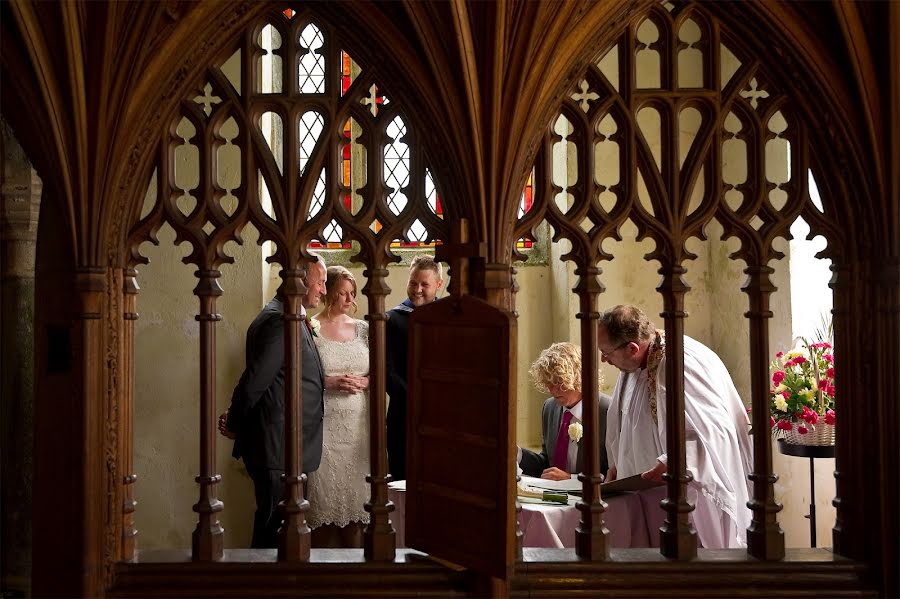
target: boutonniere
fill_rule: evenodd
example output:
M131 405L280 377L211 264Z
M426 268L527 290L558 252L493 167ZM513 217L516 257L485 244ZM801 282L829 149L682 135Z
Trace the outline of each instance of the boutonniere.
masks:
M309 319L308 321L311 326L311 331L314 337L318 337L321 326L321 321L318 319Z
M583 435L583 428L581 422L574 422L569 425L568 430L568 435L572 441L579 442Z

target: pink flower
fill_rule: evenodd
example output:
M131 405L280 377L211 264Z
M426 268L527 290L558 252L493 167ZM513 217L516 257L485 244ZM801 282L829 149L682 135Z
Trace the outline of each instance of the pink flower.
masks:
M813 410L811 410L808 406L804 406L803 409L802 419L811 425L815 425L818 421L819 416L818 413Z
M784 391L783 390L782 395L786 401L790 399L790 392L788 391Z
M834 425L835 423L835 414L834 410L827 410L825 414L824 420L826 424L830 425Z
M830 354L824 354L822 357L826 362L831 363L833 364L834 360L833 361L833 356Z
M777 422L777 428L781 430L790 431L793 429L792 425L789 421L782 419Z
M779 352L776 353L776 358L783 358L781 357L785 354L784 353L779 351Z
M830 378L834 378L834 369L835 368L831 367L826 370L826 376Z
M808 433L809 431L810 430L803 425L799 425L797 430L799 434L804 435Z
M776 422L773 416L770 415L770 426L775 426Z
M824 379L819 380L817 384L818 389L822 390L823 392L827 393L827 389L830 383L829 382L827 378L822 378Z
M802 356L796 356L793 361L795 365L799 365L803 364L807 362L806 358Z
M777 386L781 384L785 377L785 373L782 371L775 371L772 376L772 381L775 386Z

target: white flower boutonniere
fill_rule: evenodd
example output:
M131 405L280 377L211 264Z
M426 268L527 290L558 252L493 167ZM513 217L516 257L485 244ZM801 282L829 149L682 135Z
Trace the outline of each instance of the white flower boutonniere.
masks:
M583 435L583 428L581 422L574 422L569 425L568 430L568 434L571 440L575 441L576 443L579 442Z
M321 327L321 321L318 319L309 319L313 336L318 338Z

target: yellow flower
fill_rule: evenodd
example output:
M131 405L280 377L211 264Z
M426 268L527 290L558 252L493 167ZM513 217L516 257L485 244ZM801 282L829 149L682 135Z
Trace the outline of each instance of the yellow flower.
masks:
M799 392L800 395L804 397L808 400L811 400L815 398L816 391L812 389L804 389Z
M779 394L775 399L775 406L778 411L786 412L788 408L787 402L782 395Z
M780 394L788 389L783 383L781 383L774 389L774 393Z

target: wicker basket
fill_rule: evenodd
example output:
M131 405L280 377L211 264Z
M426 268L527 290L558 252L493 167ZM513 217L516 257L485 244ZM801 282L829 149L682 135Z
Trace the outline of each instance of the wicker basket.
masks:
M807 434L798 434L796 425L792 431L784 431L783 437L786 443L798 445L825 446L835 445L835 440L834 425L819 423L814 426Z

